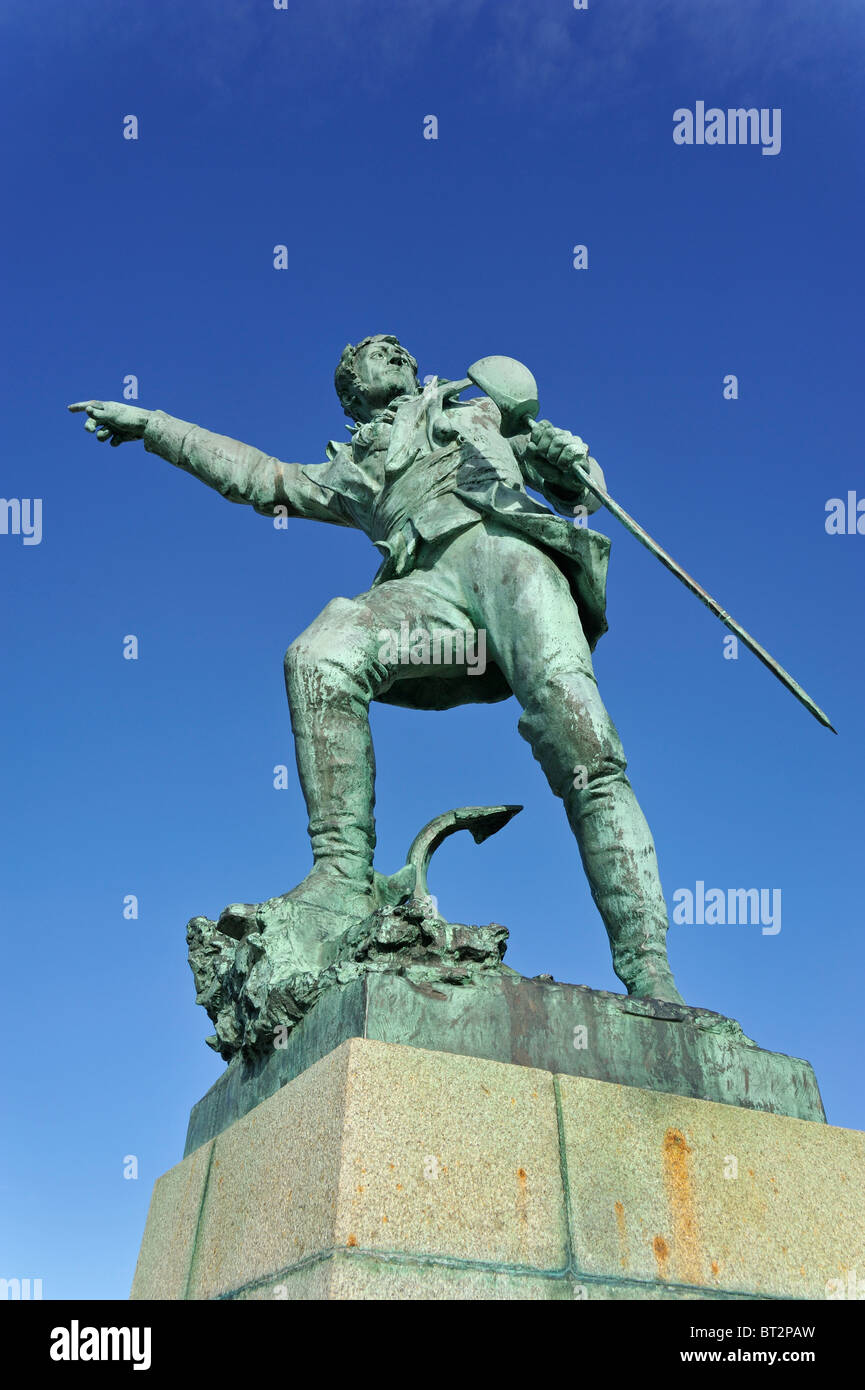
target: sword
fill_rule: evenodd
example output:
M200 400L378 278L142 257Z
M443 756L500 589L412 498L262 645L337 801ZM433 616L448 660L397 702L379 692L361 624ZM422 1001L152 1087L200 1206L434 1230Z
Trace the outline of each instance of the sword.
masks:
M623 508L582 467L577 457L570 464L583 483L637 540L643 545L755 655L823 726L837 733L826 714L788 672ZM533 435L540 430L536 417L538 410L537 384L529 369L514 359L501 356L491 356L479 360L468 368L465 382L454 384L457 393L473 384L491 398L502 414L502 434L508 437L526 430Z

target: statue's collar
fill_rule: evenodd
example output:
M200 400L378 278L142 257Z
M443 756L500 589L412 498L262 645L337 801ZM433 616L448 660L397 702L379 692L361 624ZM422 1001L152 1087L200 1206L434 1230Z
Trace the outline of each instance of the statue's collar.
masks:
M448 402L447 397L454 394L455 384L441 378L433 377L420 392L395 398L386 409L378 413L371 421L358 425L350 425L351 443L354 448L364 452L376 442L383 443L383 437L389 437L395 424L397 436L408 435L425 419L431 443L434 428L441 420L442 414Z
M389 406L375 415L372 420L359 424L347 425L351 435L351 444L364 451L389 432L401 407L410 405L422 399L422 393L399 396L392 401Z

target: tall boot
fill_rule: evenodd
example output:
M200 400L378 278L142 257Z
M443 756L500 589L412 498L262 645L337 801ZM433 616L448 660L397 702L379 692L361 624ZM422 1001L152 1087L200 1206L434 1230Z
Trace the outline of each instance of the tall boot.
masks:
M309 815L308 830L313 856L313 868L305 880L287 896L296 902L318 906L343 920L342 930L373 910L375 759L369 723L370 686L346 661L322 652L322 641L297 640L286 656L286 683L299 777Z
M593 897L607 930L615 972L631 995L684 1004L674 982L667 957L666 934L669 926L652 835L625 773L626 762L620 740L591 677L579 673L572 675L549 675L527 701L518 726L545 772L553 792L563 800Z
M313 868L293 890L262 904L231 904L219 918L220 929L239 938L250 930L268 930L290 939L295 969L321 970L333 956L333 945L347 930L370 915L378 905L374 892L373 858L375 844L374 811L375 763L368 716L368 701L361 682L334 668L332 660L298 642L290 648L286 658L286 681L299 776L309 815L308 829L313 855Z
M685 1003L676 987L668 961L666 939L669 922L660 881L653 838L623 768L591 778L584 789L572 788L564 799L569 822L576 838L591 892L607 930L615 973L632 996L657 998L668 1002Z

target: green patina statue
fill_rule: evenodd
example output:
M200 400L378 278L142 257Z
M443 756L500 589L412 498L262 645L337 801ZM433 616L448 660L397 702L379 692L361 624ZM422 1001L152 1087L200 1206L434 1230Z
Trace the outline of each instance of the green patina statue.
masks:
M285 463L258 450L161 412L92 400L68 407L88 414L85 428L115 445L132 439L236 501L269 516L303 517L363 530L384 557L369 590L354 598L335 598L286 651L285 676L300 779L307 805L314 867L299 886L263 905L232 905L215 925L202 917L191 922L199 995L213 1016L224 1015L214 1045L230 1056L245 1025L236 1024L237 997L266 955L272 982L275 957L282 952L283 1014L296 1020L327 972L342 969L345 941L357 943L359 926L378 912L378 950L387 953L380 917L418 893L417 863L388 878L374 871L374 763L368 715L372 699L424 710L516 697L522 708L519 727L565 808L594 898L608 933L615 971L632 996L682 1004L666 957L668 919L651 833L629 782L621 742L598 692L591 654L605 627L605 580L610 542L583 522L601 504L589 483L603 489L603 474L581 439L546 422L513 424L489 395L460 400L467 383L432 378L421 388L415 360L393 336L378 334L344 350L335 373L336 392L353 425L350 442L329 443L326 462L311 466ZM483 950L463 952L468 959L501 961L501 929ZM516 808L468 808L462 823L496 812L501 824ZM554 512L529 496L527 488L543 496Z

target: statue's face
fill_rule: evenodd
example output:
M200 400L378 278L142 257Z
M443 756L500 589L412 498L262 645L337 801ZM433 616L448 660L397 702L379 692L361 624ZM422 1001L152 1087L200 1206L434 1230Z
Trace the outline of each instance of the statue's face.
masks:
M415 371L407 353L400 345L392 342L373 341L362 348L356 356L354 366L355 372L362 384L365 400L371 412L382 409L398 396L415 394L417 390Z

